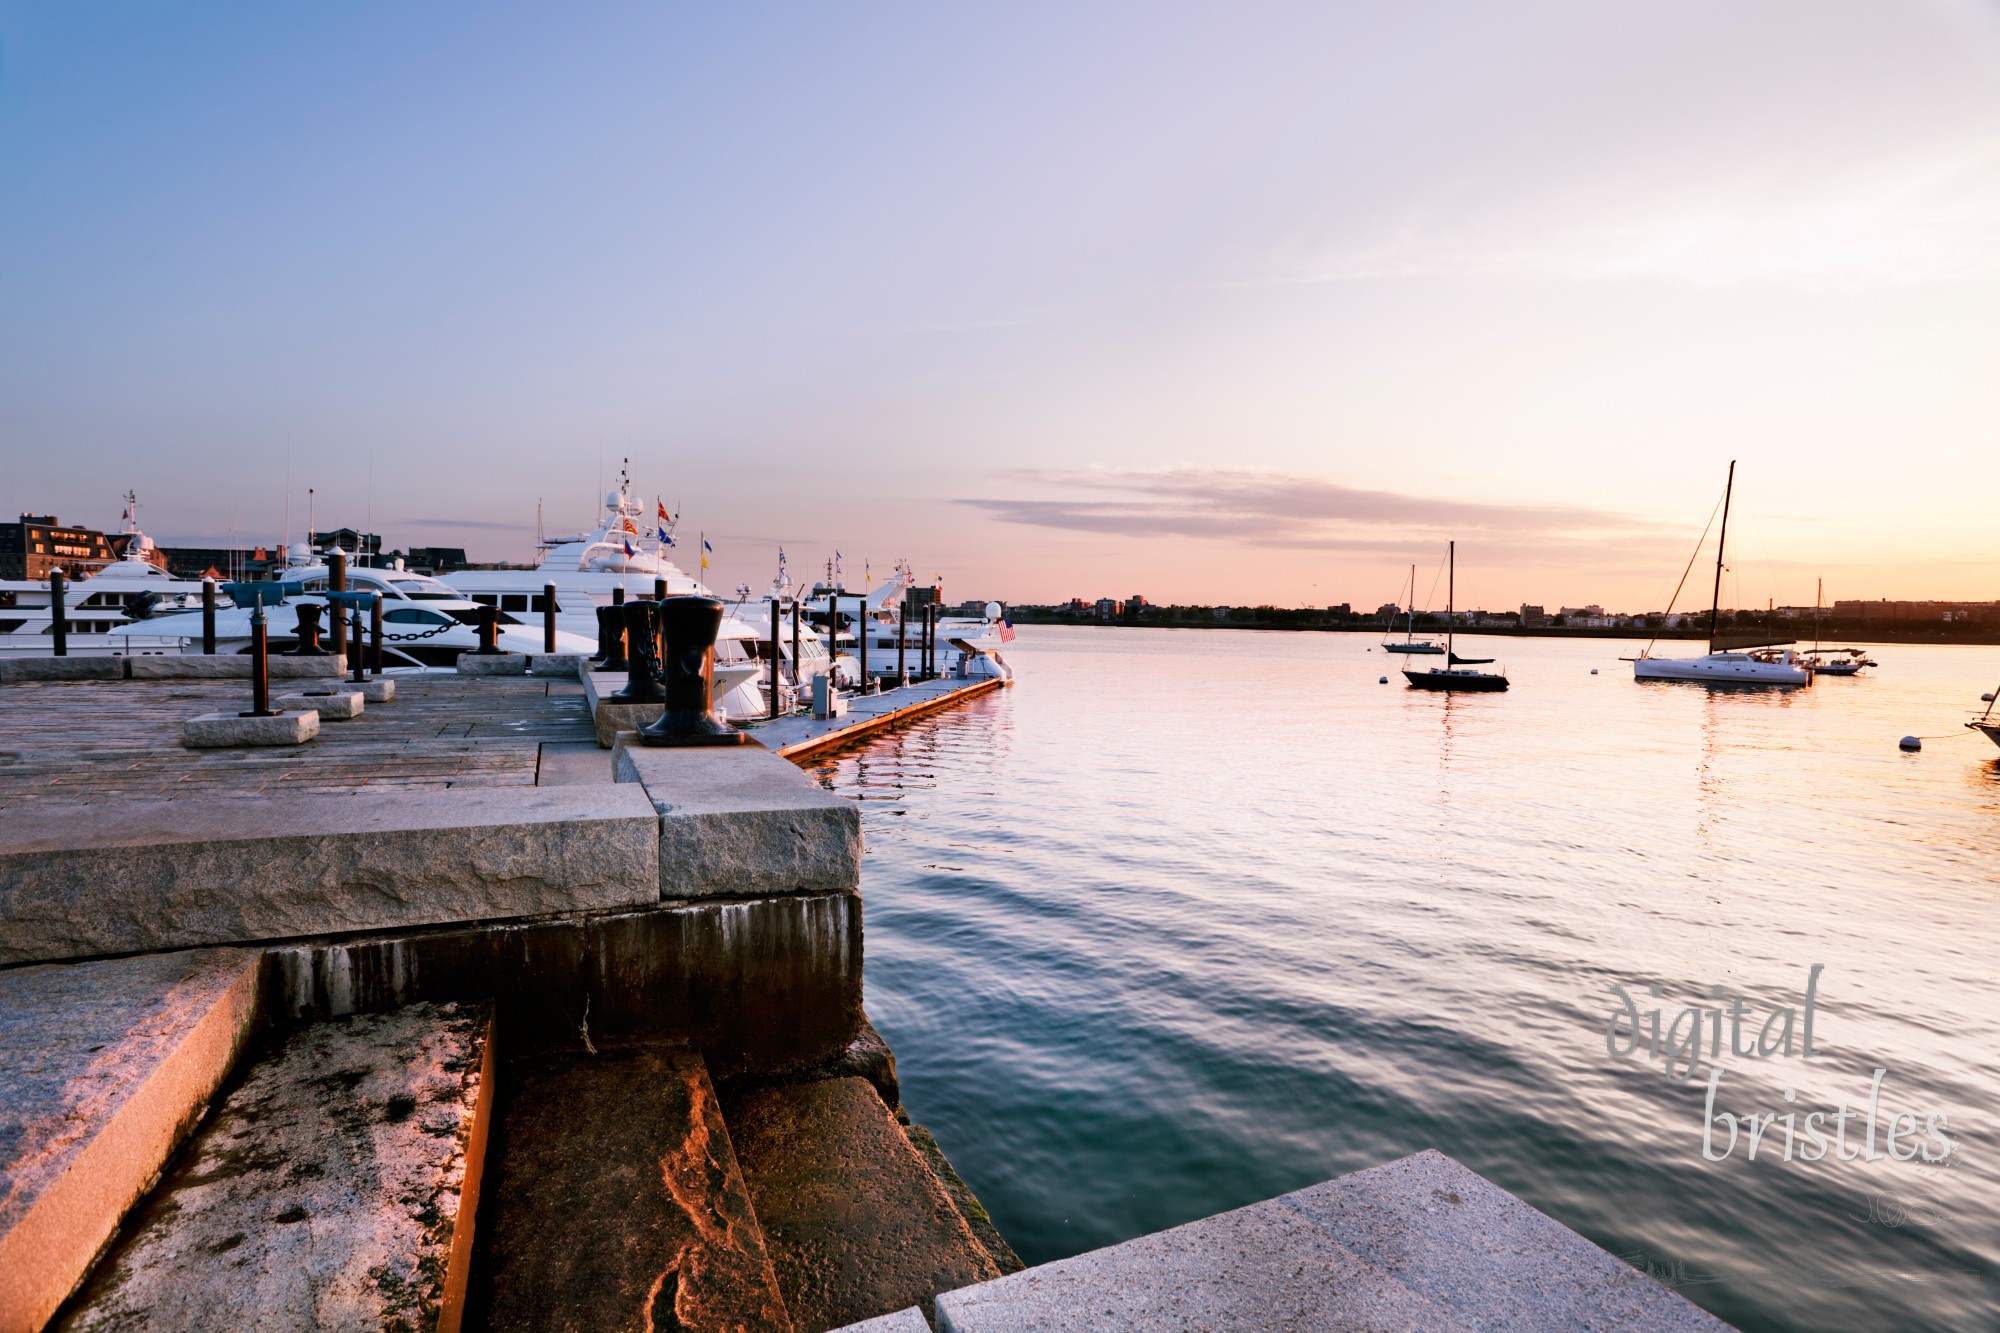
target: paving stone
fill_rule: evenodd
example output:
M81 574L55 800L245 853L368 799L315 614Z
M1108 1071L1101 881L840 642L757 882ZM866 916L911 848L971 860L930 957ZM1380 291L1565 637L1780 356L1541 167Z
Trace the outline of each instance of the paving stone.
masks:
M39 966L0 971L0 1329L39 1329L77 1285L124 1215L144 1194L228 1073L249 1036L256 1013L259 956L252 950L223 949L149 955L77 965Z
M459 674L469 676L502 676L527 674L530 660L527 655L511 653L484 655L472 652L466 652L459 655L455 666Z
M1614 1328L1632 1333L1715 1333L1729 1326L1442 1153L1427 1151L1382 1166L1353 1173L1284 1197L1283 1202L1359 1254L1484 1331L1525 1333L1554 1328Z
M184 725L183 744L192 748L269 747L302 745L318 736L320 715L316 710L301 707L277 711L272 716L262 717L226 712L202 714L189 719Z
M834 1333L932 1333L931 1325L926 1321L920 1309L912 1307L904 1310L854 1323L832 1332Z
M347 689L360 691L368 703L382 703L394 700L396 693L396 680L392 677L379 676L366 678L358 685L349 680Z
M561 786L607 784L614 782L611 757L593 742L574 743L543 742L535 781L541 786Z
M469 1272L491 1081L489 1006L418 1004L390 1013L331 1020L286 1031L220 1105L60 1321L63 1330L410 1330L457 1327Z
M642 790L608 785L585 788L484 788L300 797L284 801L133 802L93 807L90 820L51 821L31 804L0 812L0 965L117 953L632 906L658 901L658 817Z
M287 709L313 710L325 721L346 721L361 716L365 709L365 696L357 690L330 689L324 692L304 692L281 695L274 702L275 706Z
M537 676L547 676L577 680L587 658L580 654L536 654L531 656L529 674Z
M346 656L330 654L299 657L280 654L267 655L267 673L269 680L338 678L347 672Z
M154 679L248 679L251 674L252 658L246 654L144 654L127 657L127 678L135 680Z
M639 1047L511 1061L506 1069L503 1108L492 1144L474 1300L475 1321L493 1331L675 1329L690 1333L789 1333L792 1328L705 1067L687 1048Z
M784 1297L801 1333L810 1333L932 1302L937 1293L998 1276L998 1270L872 1087L860 1078L841 1078L747 1090L728 1097L726 1117Z
M859 885L862 840L858 804L825 790L795 766L758 746L671 749L621 744L613 751L618 782L640 784L660 814L660 893L665 898L853 889Z

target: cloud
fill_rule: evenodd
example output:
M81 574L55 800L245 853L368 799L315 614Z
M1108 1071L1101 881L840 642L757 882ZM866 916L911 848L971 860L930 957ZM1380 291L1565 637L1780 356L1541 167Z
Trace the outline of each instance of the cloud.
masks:
M1063 488L1072 493L1058 498L973 498L956 501L1009 523L1135 538L1183 538L1228 541L1247 545L1388 555L1451 538L1479 541L1489 555L1513 558L1573 558L1578 551L1618 542L1628 554L1633 542L1685 536L1627 514L1562 505L1520 505L1446 499L1352 487L1329 479L1246 470L1184 467L1160 470L1017 471L1003 475L1018 482Z

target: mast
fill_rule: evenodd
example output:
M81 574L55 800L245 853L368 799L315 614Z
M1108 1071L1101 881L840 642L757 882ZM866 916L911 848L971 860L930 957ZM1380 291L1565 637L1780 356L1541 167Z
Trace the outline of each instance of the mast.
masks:
M1410 588L1408 596L1408 618L1406 632L1406 643L1413 642L1414 624L1414 579L1416 566L1413 562L1411 567L1410 580Z
M1453 660L1453 638L1455 587L1455 540L1448 544L1448 593L1447 616L1447 670L1451 667Z
M1733 491L1733 474L1736 460L1732 460L1729 466L1718 545L1718 552L1712 597L1709 653L1715 653L1716 634L1719 615L1719 597L1726 545L1726 535L1731 495Z

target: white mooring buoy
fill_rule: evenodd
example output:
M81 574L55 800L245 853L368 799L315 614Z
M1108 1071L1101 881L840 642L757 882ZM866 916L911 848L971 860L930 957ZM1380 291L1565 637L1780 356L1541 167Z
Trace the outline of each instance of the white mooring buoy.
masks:
M1899 743L1899 748L1905 751L1920 751L1922 743L1920 738L1911 735L1903 737Z

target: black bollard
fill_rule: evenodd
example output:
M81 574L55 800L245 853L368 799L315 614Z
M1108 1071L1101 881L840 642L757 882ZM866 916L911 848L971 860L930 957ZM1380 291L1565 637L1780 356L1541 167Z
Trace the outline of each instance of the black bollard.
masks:
M383 597L377 592L371 599L370 625L371 629L371 674L380 675L383 668L383 626L384 622Z
M663 576L656 576L654 584L654 601L663 601L667 596L667 579Z
M297 641L294 648L282 655L307 657L328 655L320 643L321 626L320 617L323 607L320 603L302 602L295 607L297 620L296 637Z
M345 617L334 603L329 601L329 610L331 646L334 655L341 656L346 653ZM335 550L329 557L329 572L328 587L331 592L345 592L347 588L346 552Z
M770 637L769 646L771 662L768 713L773 720L780 716L781 675L781 600L775 597L770 602Z
M899 686L908 686L909 678L906 663L906 635L907 599L899 606L897 612L897 674Z
M365 683L364 634L362 615L358 601L353 607L352 620L351 683Z
M665 642L665 707L659 720L637 732L639 743L648 746L709 746L745 744L750 738L714 715L712 699L712 668L714 647L724 613L723 603L713 597L677 596L660 601L659 617Z
M498 645L499 613L498 606L481 606L479 632L479 646L475 651L475 655L503 655Z
M874 692L874 685L868 669L868 650L870 634L870 628L865 590L861 597L858 610L856 631L858 648L858 660L861 679L861 692L865 695Z
M791 646L792 646L792 683L796 692L804 688L805 676L803 672L800 654L801 648L801 630L802 608L796 598L793 603Z
M626 608L622 603L611 606L598 608L601 636L605 644L605 655L600 669L608 672L628 670L626 647Z
M614 589L612 595L612 605L617 606L622 605L625 601L625 589L621 586Z
M214 579L205 577L202 582L202 653L206 655L214 655L216 650L215 644L216 634L216 585Z
M663 702L667 697L661 685L655 610L657 603L642 600L627 603L621 608L624 617L628 681L624 688L608 697L622 703L646 703Z
M60 569L51 571L50 578L52 627L54 641L53 648L56 657L67 657L67 623L65 603L65 590L66 578L64 572Z
M544 585L543 627L544 649L545 654L553 655L556 651L556 615L557 607L556 586L552 581Z
M251 638L253 709L238 716L257 717L268 717L277 715L269 706L268 643L268 628L263 604L259 602L254 606L251 621Z

